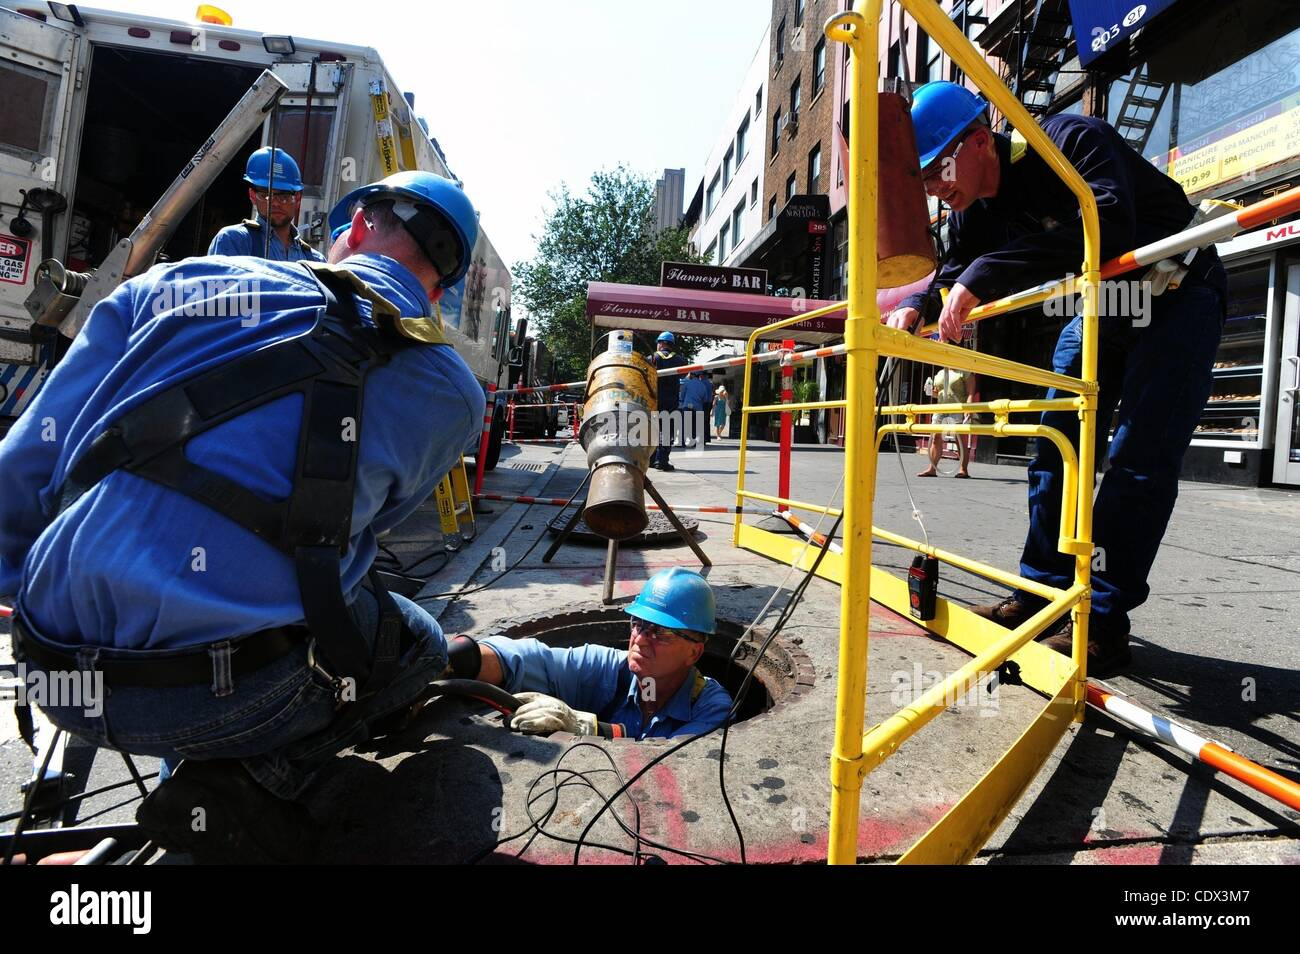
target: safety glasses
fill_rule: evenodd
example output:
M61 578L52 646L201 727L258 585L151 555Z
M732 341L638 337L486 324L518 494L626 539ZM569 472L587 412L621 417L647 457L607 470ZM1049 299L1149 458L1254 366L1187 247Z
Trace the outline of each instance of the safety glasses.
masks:
M660 626L635 617L630 620L632 631L658 644L666 645L677 639L681 639L691 643L700 644L704 641L682 631Z
M265 201L285 203L293 199L299 193L291 192L268 192L267 190L254 188L253 191L259 201Z
M962 148L969 137L975 130L971 130L964 136L959 139L955 147L948 156L938 158L932 162L927 171L923 171L922 179L923 185L930 186L942 180L945 172L951 165L955 166L957 158Z

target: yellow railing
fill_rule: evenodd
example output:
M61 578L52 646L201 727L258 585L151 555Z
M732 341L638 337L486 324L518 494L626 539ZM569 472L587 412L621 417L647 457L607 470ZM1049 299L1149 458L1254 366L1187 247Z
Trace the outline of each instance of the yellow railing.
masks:
M818 573L842 584L835 740L830 769L832 792L828 861L849 864L857 859L859 802L863 778L944 708L947 701L1014 657L1027 684L1049 697L1047 705L991 770L901 860L949 863L968 860L995 829L1044 762L1071 721L1082 717L1088 625L1097 390L1099 227L1095 200L1087 185L934 0L901 0L903 6L1066 184L1081 205L1085 255L1074 287L1083 297L1082 375L1076 378L905 333L882 325L876 304L876 244L878 35L882 0L867 0L827 21L826 35L851 49L846 400L750 406L753 362L746 363L736 504L757 500L839 517L841 510L759 493L744 488L749 415L843 406L846 414L845 477L841 529L844 554L826 554ZM1054 443L1061 454L1065 478L1058 549L1074 557L1074 580L1068 588L1058 589L873 526L873 501L880 442L886 433L1031 435ZM864 724L870 599L907 613L908 592L904 581L872 565L873 538L933 556L960 569L1042 596L1048 605L1011 632L941 598L929 628L975 656L962 669L904 709L866 730ZM1075 397L962 404L877 406L877 374L882 355L917 360L1054 389ZM807 547L744 522L736 513L734 543L807 569L814 563ZM1078 451L1060 431L1040 424L1011 424L1008 415L1073 410L1080 419ZM1068 610L1074 622L1073 657L1068 660L1031 641ZM965 412L992 413L994 424L919 424L918 415ZM752 357L758 340L788 326L845 306L839 304L770 324L752 333L745 354ZM1033 295L989 303L984 314L1033 303ZM904 419L886 424L877 417Z

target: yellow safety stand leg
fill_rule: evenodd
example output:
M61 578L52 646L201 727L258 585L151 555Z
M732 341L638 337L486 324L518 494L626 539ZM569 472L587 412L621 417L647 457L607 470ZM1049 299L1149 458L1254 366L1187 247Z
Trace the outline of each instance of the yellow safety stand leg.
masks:
M461 539L467 541L473 539L476 533L476 529L472 498L464 458L461 457L450 473L453 503Z
M452 486L452 475L450 471L439 483L435 490L435 495L441 530L444 536L459 535L459 525L455 511L455 505Z

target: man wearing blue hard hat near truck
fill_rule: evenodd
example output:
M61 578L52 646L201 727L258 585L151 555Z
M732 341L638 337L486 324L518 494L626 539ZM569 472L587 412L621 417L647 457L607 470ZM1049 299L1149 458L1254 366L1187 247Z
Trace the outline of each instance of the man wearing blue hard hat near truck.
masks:
M465 274L478 233L476 211L455 182L412 170L357 189L338 204L349 225L331 249L330 264L209 256L158 266L124 283L97 305L67 355L0 446L0 596L15 594L14 636L17 659L48 673L93 671L107 690L98 714L73 706L44 708L52 722L97 744L181 763L174 776L148 796L137 817L156 842L212 860L301 858L315 831L298 797L333 754L368 737L378 721L403 708L449 665L449 648L436 621L418 605L386 591L372 568L379 534L399 524L426 499L482 424L483 390L431 316L431 301ZM196 322L181 290L205 282L210 302L255 285L261 314L251 324L224 307ZM205 831L190 828L195 805L206 811Z
M626 613L631 617L628 650L593 644L570 648L554 648L532 638L488 637L477 644L482 654L477 679L499 685L525 703L510 716L510 727L535 735L558 731L612 738L665 738L702 733L722 725L733 703L725 688L696 668L708 638L716 632L715 600L710 585L695 572L675 566L652 575Z
M1149 596L1148 576L1176 500L1181 462L1210 391L1213 364L1225 318L1226 277L1214 248L1198 250L1180 284L1154 296L1143 293L1141 272L1122 277L1136 293L1102 299L1150 303L1143 313L1100 317L1097 426L1103 435L1118 409L1117 426L1109 446L1109 468L1100 484L1094 507L1094 542L1103 559L1093 562L1088 674L1104 677L1129 665L1130 613ZM1076 198L1048 166L1020 137L995 134L989 125L986 101L953 82L922 85L913 95L912 116L926 191L950 207L948 251L928 292L904 299L887 320L891 326L914 330L937 317L942 338L960 340L962 322L977 305L1078 271L1083 255L1082 222ZM1042 130L1089 185L1098 203L1102 261L1185 229L1196 213L1181 187L1134 151L1110 125L1096 118L1057 113L1042 121ZM1023 577L1064 589L1073 579L1073 557L1057 550L1063 475L1060 455L1053 443L1041 440L1029 471L1030 527L1020 562ZM1045 604L1023 590L998 603L972 608L980 615L1014 629ZM1052 370L1077 377L1081 372L1081 317L1076 317L1060 332ZM1073 412L1044 412L1041 421L1078 442L1078 416ZM1068 656L1073 634L1069 621L1045 643Z
M323 261L325 257L299 236L295 223L300 212L303 187L299 166L285 150L264 147L255 151L248 160L244 180L248 185L249 199L256 211L256 217L222 229L213 239L208 250L209 255L251 255L277 261Z

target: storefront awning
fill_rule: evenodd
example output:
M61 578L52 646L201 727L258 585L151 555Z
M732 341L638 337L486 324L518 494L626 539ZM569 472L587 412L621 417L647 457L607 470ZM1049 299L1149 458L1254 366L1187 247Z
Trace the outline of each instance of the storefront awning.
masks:
M1154 18L1174 4L1177 0L1147 0L1139 4L1131 0L1068 0L1081 65L1085 67L1091 62L1122 43L1133 33L1149 25Z
M662 331L719 338L747 339L754 330L802 311L811 311L834 303L820 300L785 298L733 293L593 282L588 285L587 316L596 327L621 328L658 333ZM768 340L792 339L798 342L821 343L843 336L845 313L842 309L829 315L796 324L763 337Z

